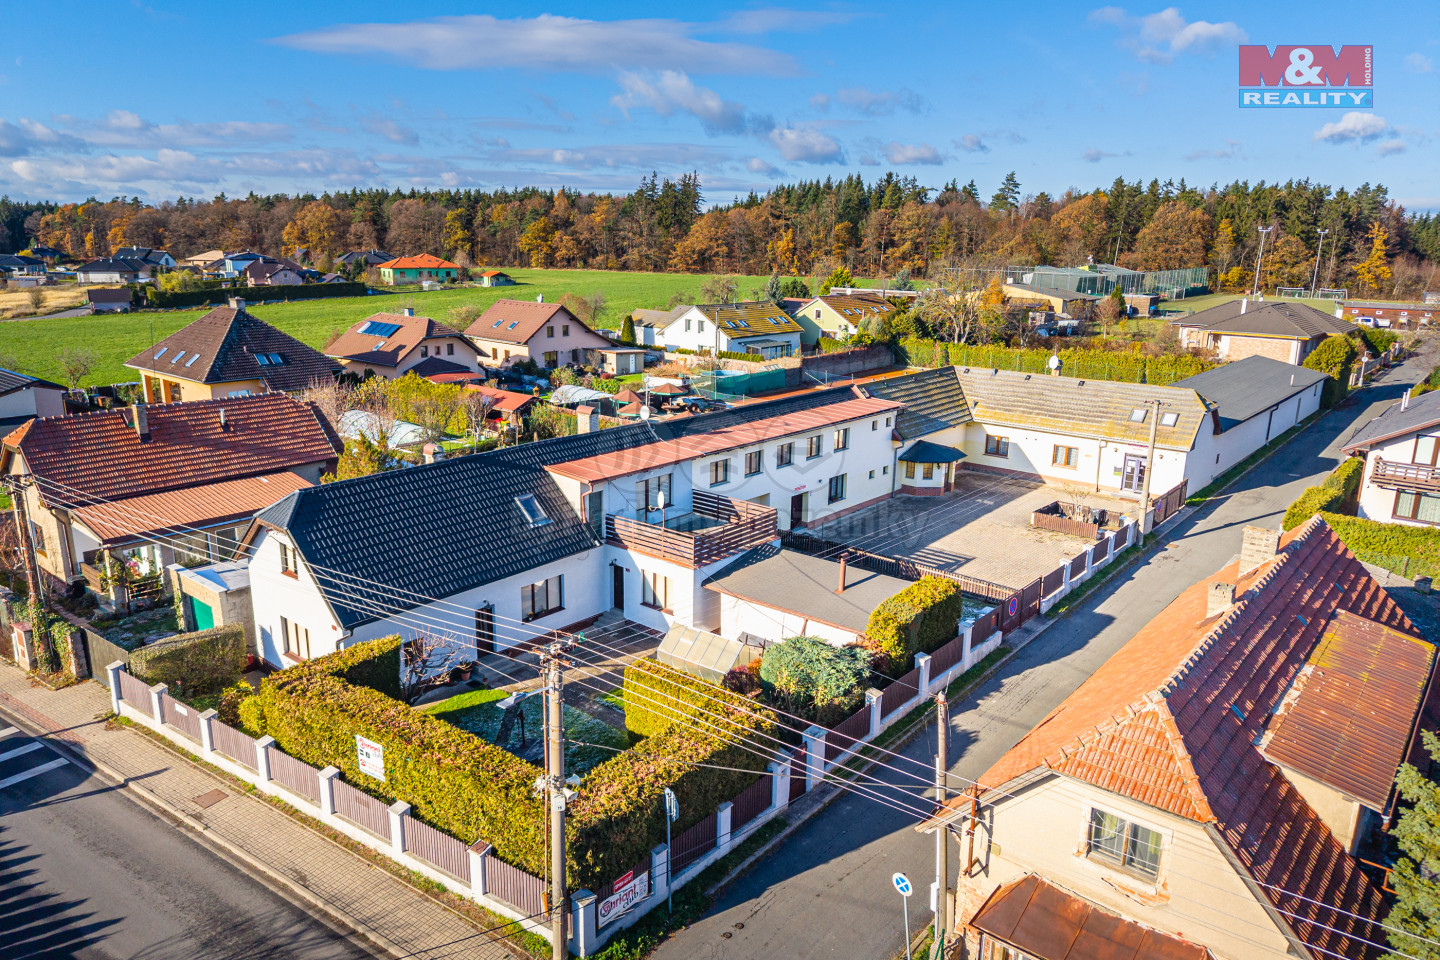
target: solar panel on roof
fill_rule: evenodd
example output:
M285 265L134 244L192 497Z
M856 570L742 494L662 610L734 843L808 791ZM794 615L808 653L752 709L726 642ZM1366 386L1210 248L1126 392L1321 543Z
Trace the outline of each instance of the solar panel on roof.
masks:
M365 334L383 337L387 337L393 334L400 329L400 324L373 321L369 321L363 326L359 332Z

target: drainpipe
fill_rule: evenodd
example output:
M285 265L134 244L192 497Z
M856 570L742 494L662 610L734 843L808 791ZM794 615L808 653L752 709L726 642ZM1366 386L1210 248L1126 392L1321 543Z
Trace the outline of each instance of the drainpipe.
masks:
M1107 446L1106 441L1100 440L1097 446L1097 464L1095 484L1095 492L1100 492L1100 481L1102 473L1103 454Z

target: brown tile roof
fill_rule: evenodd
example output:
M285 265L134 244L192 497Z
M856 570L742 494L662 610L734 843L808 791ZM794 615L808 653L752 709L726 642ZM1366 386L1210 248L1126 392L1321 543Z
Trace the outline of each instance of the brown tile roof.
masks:
M379 264L377 268L404 269L459 269L458 265L429 254L423 254L415 256L401 257Z
M1358 327L1329 313L1303 303L1251 302L1242 310L1242 301L1236 300L1198 311L1176 321L1177 325L1224 333L1307 340L1316 336L1354 333Z
M733 339L753 336L803 332L803 328L787 313L768 300L725 304L702 304L695 307L720 328L726 336Z
M551 472L592 483L723 451L757 444L788 435L821 429L855 419L900 409L900 404L882 399L856 398L835 403L700 432L673 440L663 441L607 454L546 466Z
M1261 746L1266 757L1342 792L1381 814L1385 813L1398 767L1405 759L1435 657L1435 647L1415 636L1338 610L1326 626L1320 641L1296 678Z
M384 312L372 315L357 323L326 347L325 352L328 356L383 366L396 366L425 339L462 336L459 331L432 318ZM364 332L373 324L383 330L388 324L397 327L393 332L378 334Z
M515 343L526 343L551 321L578 324L586 330L590 329L561 304L507 299L500 299L493 304L465 330L465 335L478 339Z
M969 925L1043 960L1206 960L1213 955L1204 947L1123 918L1031 874L998 888L978 911Z
M1157 430L1157 445L1163 449L1190 450L1200 429L1213 432L1212 405L1191 389L1114 381L1092 380L977 368L958 368L957 375L973 419L989 424L1143 444L1149 441L1150 419L1156 413L1146 405L1148 400L1160 400L1162 421ZM1146 419L1138 422L1129 419L1135 409L1147 409ZM1174 426L1165 426L1163 416L1172 412L1179 415Z
M309 481L287 471L202 485L74 508L71 512L106 546L156 535L184 535L188 528L205 528L226 522L246 519L296 490L311 486Z
M1370 956L1349 933L1374 940L1372 927L1314 904L1333 904L1374 919L1386 912L1383 898L1295 788L1257 746L1274 709L1311 658L1336 610L1413 638L1419 635L1401 610L1322 520L1315 518L1288 534L1277 557L1237 580L1236 604L1217 617L1205 617L1210 583L1236 583L1235 563L1183 592L979 779L995 789L1041 768L1070 776L1184 817L1207 823L1278 909L1299 916L1287 922L1300 940L1344 956ZM1344 716L1325 726L1325 736L1345 734L1349 720Z
M536 402L536 398L531 395L478 385L471 385L466 388L480 393L492 402L491 410L500 413L508 413L523 409L530 404Z
M320 380L333 378L340 368L338 363L311 347L240 309L223 306L215 308L185 327L131 358L125 366L143 372L151 372L183 381L210 384L262 379L274 391L300 391ZM261 364L256 356L277 354L282 362Z
M151 438L142 442L134 426L134 408L34 420L7 436L0 471L8 472L15 450L24 456L27 469L43 482L55 484L55 499L63 500L77 489L88 499L120 499L288 470L336 459L344 445L313 406L279 393L239 398L149 406L145 409Z

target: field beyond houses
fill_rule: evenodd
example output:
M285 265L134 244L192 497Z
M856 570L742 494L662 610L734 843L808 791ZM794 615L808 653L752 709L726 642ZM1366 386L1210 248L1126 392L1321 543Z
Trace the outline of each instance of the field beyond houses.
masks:
M618 328L624 317L637 308L664 308L674 293L681 292L687 302L695 302L709 275L575 270L505 269L518 284L499 288L463 287L431 292L376 293L365 297L308 300L252 306L251 313L310 345L321 349L332 333L372 314L413 306L418 314L444 321L452 307L469 304L487 306L501 298L532 300L541 295L548 301L557 301L568 292L586 297L599 290L607 297L607 308L599 326ZM63 382L56 354L68 349L90 350L99 361L84 382L87 386L134 381L138 375L122 366L128 359L204 314L206 308L181 311L147 311L131 314L0 322L0 366L12 366L21 372ZM741 276L737 278L741 298L761 289L769 277ZM806 278L813 291L820 280Z

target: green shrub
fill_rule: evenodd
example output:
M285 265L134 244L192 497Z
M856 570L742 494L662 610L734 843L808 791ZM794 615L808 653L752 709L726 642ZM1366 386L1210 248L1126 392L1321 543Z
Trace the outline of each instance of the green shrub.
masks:
M756 711L756 705L746 697L723 689L651 658L635 661L625 668L623 676L626 728L638 737L650 737L662 732L680 720L701 713L713 713L723 705L746 711Z
M1373 355L1379 357L1387 351L1400 339L1400 335L1394 331L1378 328L1360 327L1358 335Z
M239 728L248 735L257 738L267 735L267 729L265 707L259 696L251 696L238 701L237 716L239 723Z
M246 648L243 628L237 624L218 627L160 640L136 650L130 658L128 671L148 684L164 683L171 687L173 693L191 696L215 693L242 679L246 658Z
M742 352L730 351L719 351L716 355L719 359L724 359L753 362L764 362L765 358L761 355Z
M959 586L947 578L927 576L879 604L870 614L865 633L865 646L881 660L881 669L894 675L908 670L915 653L932 651L955 637L959 620L963 612L963 599Z
M1347 395L1352 366L1358 354L1354 341L1349 337L1342 335L1333 335L1326 338L1303 362L1303 367L1327 374L1331 379L1325 383L1322 395L1322 405L1326 408L1335 406Z
M760 679L768 699L780 709L826 727L832 726L854 713L864 701L864 692L869 686L870 651L859 647L837 647L817 638L799 635L768 647L761 661Z
M1281 523L1284 530L1294 529L1318 512L1333 513L1353 511L1365 465L1364 458L1350 458L1345 461L1319 485L1307 488L1288 508Z
M1440 576L1440 529L1383 522L1331 513L1323 513L1322 517L1358 559L1390 570L1410 579Z
M823 354L827 354L845 351L852 348L852 344L823 335L817 339L817 348Z
M241 713L241 707L246 700L256 697L256 692L250 685L248 681L242 679L221 691L215 708L219 719L233 728L242 724Z
M1440 366L1436 366L1426 378L1418 383L1411 391L1412 398L1416 397L1440 388Z
M1090 347L1010 347L1003 344L964 344L939 342L908 336L900 341L898 347L901 360L910 366L933 367L948 365L978 369L999 369L1033 373L1047 373L1049 358L1055 353L1061 358L1061 375L1081 378L1166 385L1212 368L1216 364L1188 354L1169 354L1153 357L1144 356L1137 348L1129 350L1107 350Z

